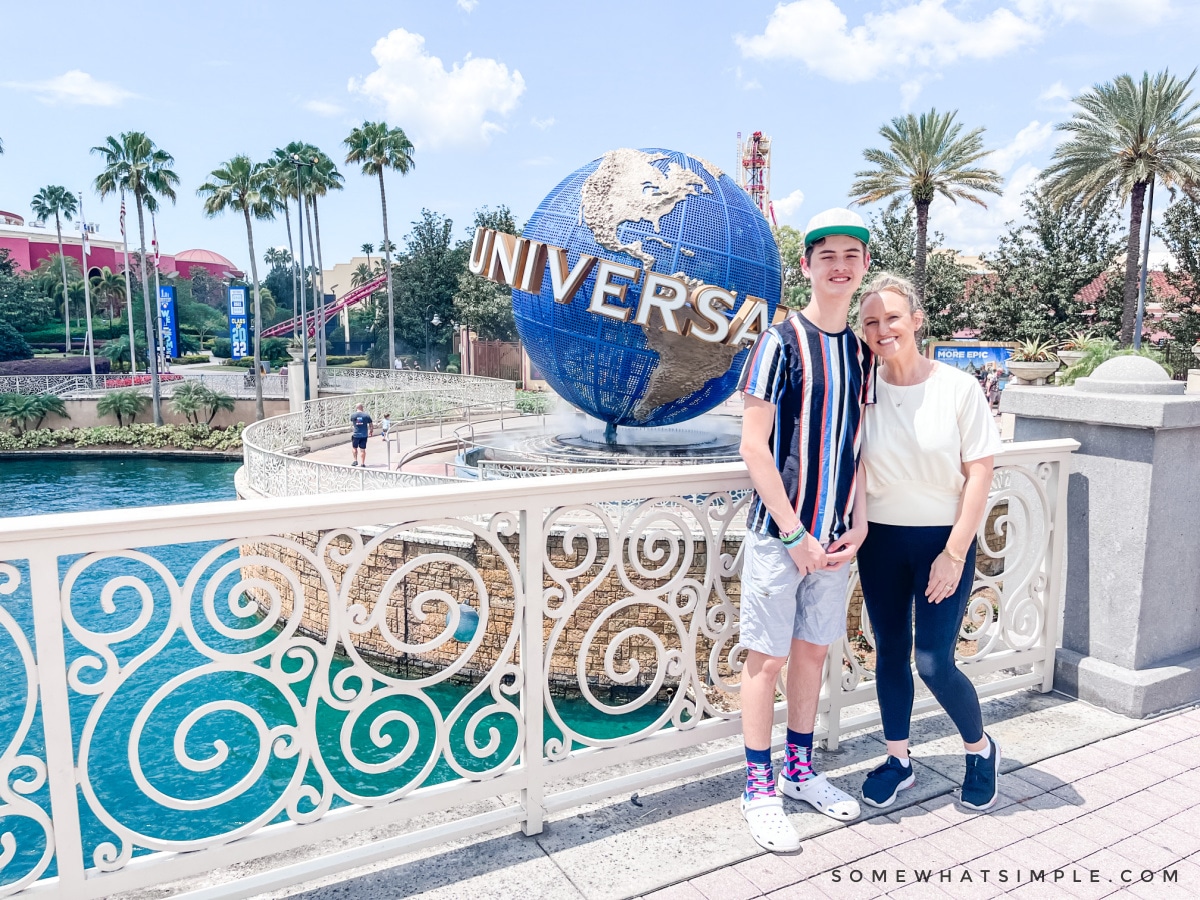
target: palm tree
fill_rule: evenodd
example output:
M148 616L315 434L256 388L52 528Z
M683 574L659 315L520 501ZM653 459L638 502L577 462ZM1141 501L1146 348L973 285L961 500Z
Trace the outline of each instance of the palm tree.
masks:
M976 194L983 192L1000 195L1003 179L996 171L972 166L990 152L983 149L982 126L962 135L962 125L954 121L958 111L942 114L933 109L928 113L894 118L878 132L888 141L888 150L868 148L863 157L877 168L858 172L850 191L853 205L874 202L896 195L909 194L916 210L916 229L914 279L918 294L924 298L929 208L935 196L940 195L954 202L964 199L986 208L986 203Z
M109 267L105 266L98 275L92 276L90 280L93 291L100 302L104 304L109 320L109 336L111 340L115 311L119 310L125 299L125 279L119 274L112 271Z
M385 269L388 304L388 337L389 347L388 368L392 367L396 358L395 345L394 295L392 279L391 252L392 246L389 238L384 171L391 168L403 175L408 173L415 165L413 158L415 148L401 128L389 128L386 123L365 121L362 126L354 128L344 142L348 149L346 160L347 164L360 163L363 174L377 176L379 180L384 236Z
M359 247L366 255L368 269L371 265L371 255L375 249L374 245L370 242L366 242Z
M55 220L62 274L64 321L65 334L64 351L69 353L71 349L70 318L67 284L68 280L61 230L62 218L70 222L77 211L77 202L75 196L63 186L51 185L37 191L31 202L31 208L38 222L44 224L52 215Z
M1056 148L1051 163L1043 172L1046 196L1059 205L1079 198L1086 204L1102 202L1114 191L1121 203L1130 202L1121 327L1121 343L1132 343L1137 304L1139 243L1147 187L1157 179L1168 187L1197 185L1200 181L1200 103L1189 103L1191 92L1189 86L1197 71L1180 80L1165 70L1152 77L1146 71L1139 83L1125 73L1110 83L1097 85L1072 100L1080 108L1070 120L1056 127L1072 136Z
M144 410L150 399L135 388L126 388L107 392L97 403L96 409L98 416L113 415L117 418L119 426L123 427L127 416L129 424L133 424L137 415ZM153 357L154 353L148 354Z
M162 425L161 398L155 336L153 306L149 291L144 219L144 211L150 203L157 207L157 197L162 196L174 202L176 197L174 188L179 184L179 178L170 167L175 159L160 148L143 132L124 132L117 138L109 136L104 144L93 148L91 152L103 155L106 167L95 181L95 187L101 197L124 190L132 194L137 208L140 239L141 278L147 342L152 348L149 356L154 424Z
M325 315L323 314L325 290L323 275L322 241L320 231L318 198L324 196L331 190L342 190L344 179L331 158L318 148L309 144L306 149L308 158L312 160L312 166L309 177L305 183L306 196L310 202L315 230L315 251L321 301L317 307L322 313L317 320L317 354L318 366L323 366L325 362Z
M296 172L292 157L306 145L301 142L291 142L286 147L274 149L269 162L272 187L276 210L282 210L284 214L288 238L288 251L291 258L291 266L293 282L293 341L298 337L300 324L298 320L299 312L297 305L299 294L299 274L296 261L290 217L289 198L299 199Z
M252 218L265 219L273 218L270 178L270 165L253 163L248 156L238 155L211 172L211 178L196 191L199 196L205 197L204 209L206 216L213 217L230 208L238 210L243 214L247 232L254 300L254 363L256 402L256 420L262 420L265 416L262 391L261 356L262 305L252 227Z

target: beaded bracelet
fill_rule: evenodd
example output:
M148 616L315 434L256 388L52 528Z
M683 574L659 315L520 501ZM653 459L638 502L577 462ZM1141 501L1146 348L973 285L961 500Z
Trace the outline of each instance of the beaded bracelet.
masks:
M807 531L801 521L792 531L785 534L780 533L780 539L784 546L788 548L792 547L800 543L807 534Z

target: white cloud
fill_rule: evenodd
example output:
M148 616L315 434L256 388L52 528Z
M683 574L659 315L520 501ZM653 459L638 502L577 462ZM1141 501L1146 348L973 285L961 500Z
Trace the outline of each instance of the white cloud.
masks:
M42 102L54 104L60 103L95 106L115 106L136 95L112 83L97 80L87 73L79 70L71 70L61 75L44 81L32 82L5 82L4 86L34 94Z
M349 90L366 96L382 104L390 118L412 136L415 143L436 146L487 143L493 134L505 129L491 117L497 115L503 117L515 109L525 89L525 80L519 72L494 59L467 57L447 70L440 58L427 54L424 36L396 28L376 43L371 52L379 67L363 79L350 79Z
M1052 142L1054 135L1054 124L1049 122L1043 123L1034 120L1020 130L1009 144L994 151L985 159L984 164L1003 174L1008 173L1018 161L1042 149Z
M923 82L919 79L912 79L901 84L902 108L906 111L910 110L918 97L923 87Z
M762 88L761 84L757 79L749 78L745 76L741 67L737 66L734 71L736 83L743 90L757 90Z
M1066 22L1076 21L1106 30L1118 30L1139 29L1159 24L1172 10L1172 0L1016 0L1015 6L1024 15L1033 18L1051 18Z
M555 125L555 117L550 116L544 119L540 119L534 116L531 120L531 124L540 130L544 131Z
M302 106L307 110L316 114L330 117L339 115L344 112L344 108L338 104L320 100L308 100Z
M456 0L456 4L459 8L468 13L472 12L478 5L478 0Z
M1002 7L979 19L965 19L946 8L946 0L921 0L863 16L863 23L849 28L847 17L833 0L796 0L776 6L761 34L749 37L739 35L734 38L745 57L763 60L795 60L803 62L810 70L836 81L863 82L909 69L934 69L962 59L992 59L1015 51L1041 37L1041 27Z
M1072 100L1075 95L1072 91L1068 89L1062 81L1057 81L1042 92L1038 98L1038 106L1052 112L1066 112L1072 109Z
M540 156L538 157L525 159L522 164L531 167L542 167L554 163L555 161L554 157L548 156Z
M804 193L798 189L785 196L773 199L772 206L777 220L782 224L791 224L804 201Z

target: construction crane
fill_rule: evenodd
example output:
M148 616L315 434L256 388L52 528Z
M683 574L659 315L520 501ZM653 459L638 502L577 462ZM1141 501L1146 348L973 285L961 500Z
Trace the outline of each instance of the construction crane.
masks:
M762 213L774 223L774 217L770 196L771 138L756 130L748 139L743 142L741 132L737 132L738 183L748 194Z
M377 290L385 286L386 277L383 273L352 290L335 302L324 306L326 323L343 310L367 299ZM299 317L295 317L263 330L262 337L276 337L291 333ZM305 318L309 335L313 336L315 332L317 312L310 310Z

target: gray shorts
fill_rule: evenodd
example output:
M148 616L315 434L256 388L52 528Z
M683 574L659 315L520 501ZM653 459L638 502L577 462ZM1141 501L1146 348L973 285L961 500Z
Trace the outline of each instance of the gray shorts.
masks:
M848 564L835 571L825 570L802 576L782 542L770 536L747 531L744 541L741 589L740 643L747 648L774 657L789 656L791 640L796 639L819 645L831 644L845 633L846 607L850 568Z

